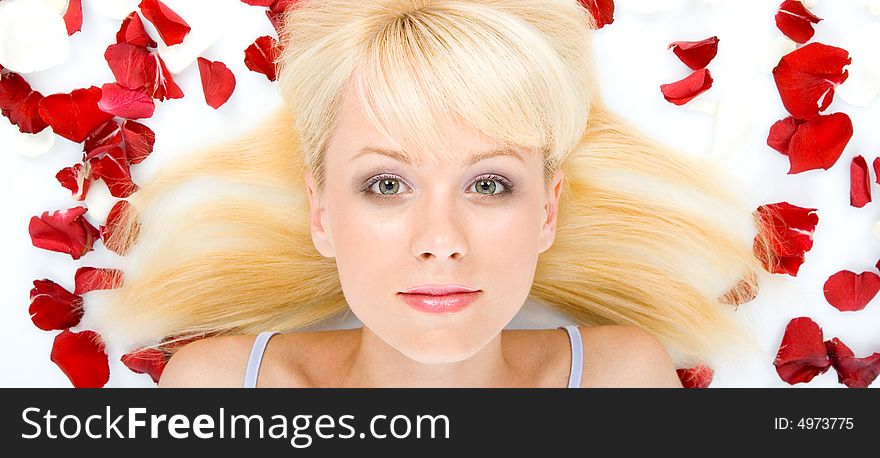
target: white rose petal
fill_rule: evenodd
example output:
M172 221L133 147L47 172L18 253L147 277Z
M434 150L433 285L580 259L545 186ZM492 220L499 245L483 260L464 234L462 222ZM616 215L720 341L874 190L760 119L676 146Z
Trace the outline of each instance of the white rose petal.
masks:
M210 22L200 23L199 19L194 19L188 22L191 26L191 30L180 44L170 46L166 46L162 40L157 40L159 57L161 57L169 71L174 74L179 74L187 68L212 45L220 39L221 35L220 31L217 26Z
M818 3L818 0L800 0L804 5L806 7L809 9L813 9Z
M14 72L27 73L48 69L64 62L69 56L69 40L65 23L62 16L41 1L33 0L19 0L17 1L0 1L0 65Z
M130 13L136 10L140 0L87 0L93 9L100 14L109 18L121 20L125 18Z
M62 15L66 13L69 4L69 0L17 0L20 1L35 1L40 2Z
M104 218L102 224L106 224L106 218L115 203L119 200L110 193L109 189L106 185L103 180L93 180L90 185L88 192L84 201L89 210L89 214L96 218Z
M880 91L880 56L877 52L876 45L880 39L880 23L871 23L853 29L841 39L839 46L848 51L853 63L845 68L849 73L848 79L836 88L836 92L843 100L852 105L863 107L868 106Z
M872 231L873 235L879 239L880 239L880 221L876 221L872 226Z
M770 45L766 47L764 51L758 54L756 66L759 71L763 73L772 73L773 68L777 66L782 57L796 49L796 43L785 36L781 35L771 41Z
M0 143L3 147L0 153L10 152L27 157L35 157L40 155L49 151L54 144L56 136L51 128L47 127L42 131L36 134L23 133L4 116L0 116Z
M708 114L712 114L716 113L718 106L718 101L701 97L705 94L701 94L682 105L682 108L688 109L694 111Z
M725 93L720 100L716 117L715 129L712 154L721 159L727 159L741 153L752 136L755 125L754 107L747 95L734 93Z

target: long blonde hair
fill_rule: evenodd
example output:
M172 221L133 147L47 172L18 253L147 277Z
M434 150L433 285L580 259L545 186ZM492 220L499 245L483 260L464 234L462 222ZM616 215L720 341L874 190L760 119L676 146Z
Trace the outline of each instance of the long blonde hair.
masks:
M438 157L453 153L436 127L440 118L464 120L490 137L543 151L547 178L561 166L565 172L555 244L540 256L530 298L554 307L586 325L631 324L651 332L679 356L678 364L711 363L732 349L755 349L753 338L731 313L756 290L761 267L753 253L753 239L758 235L757 249L768 249L755 215L735 189L737 183L706 159L687 156L662 145L610 111L601 102L590 41L596 21L577 0L301 0L285 13L281 30L278 82L285 104L245 136L195 152L154 173L129 200L130 206L107 244L122 248L125 282L121 288L97 292L86 321L110 343L128 349L148 345L172 352L171 342L211 335L254 333L267 330L297 331L347 310L334 260L322 257L312 245L303 175L312 170L318 188L323 190L324 150L333 133L342 90L354 88L369 119L402 151L426 151ZM202 182L218 183L223 191L199 194L182 186Z

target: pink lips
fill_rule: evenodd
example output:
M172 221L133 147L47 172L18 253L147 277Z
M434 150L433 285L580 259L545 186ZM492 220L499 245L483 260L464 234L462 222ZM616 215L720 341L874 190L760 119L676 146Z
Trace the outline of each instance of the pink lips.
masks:
M399 293L404 302L419 311L436 314L453 313L463 310L475 300L482 291L472 289L457 285L425 285L418 287L409 289Z

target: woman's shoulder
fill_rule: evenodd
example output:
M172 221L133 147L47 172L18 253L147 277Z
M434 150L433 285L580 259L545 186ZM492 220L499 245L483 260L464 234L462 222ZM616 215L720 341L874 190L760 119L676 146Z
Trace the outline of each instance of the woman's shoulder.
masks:
M666 348L655 336L639 327L630 325L608 325L586 326L581 325L577 327L581 333L583 348L583 369L581 387L660 387L681 388L680 383L670 356Z
M242 386L245 371L250 351L257 335L226 335L206 337L189 343L179 348L167 362L163 370L158 387L227 387Z

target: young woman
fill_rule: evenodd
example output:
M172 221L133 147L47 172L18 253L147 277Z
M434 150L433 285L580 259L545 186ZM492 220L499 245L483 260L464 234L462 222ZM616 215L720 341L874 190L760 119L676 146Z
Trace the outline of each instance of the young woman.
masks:
M95 314L105 339L120 345L152 345L172 354L158 386L365 387L681 387L675 369L757 348L730 313L756 289L760 267L753 253L756 222L727 177L711 164L685 156L649 139L602 106L589 39L596 22L578 0L305 0L294 3L283 19L278 83L287 104L243 139L184 158L144 182L109 242L128 247L125 286L108 292L111 300ZM534 330L504 329L529 297L561 310L582 325ZM214 179L226 189L180 205L180 185L196 179ZM362 328L309 332L307 328L349 310L364 324Z

